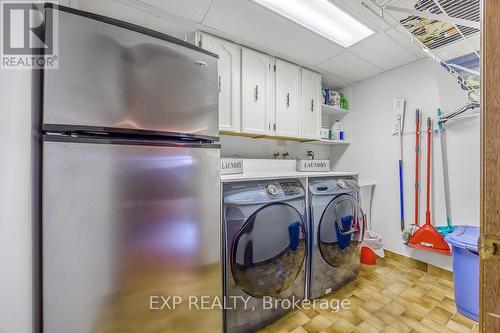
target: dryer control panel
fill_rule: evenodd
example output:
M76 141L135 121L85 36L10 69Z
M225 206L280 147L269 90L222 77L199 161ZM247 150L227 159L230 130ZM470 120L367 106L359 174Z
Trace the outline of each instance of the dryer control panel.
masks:
M273 197L278 195L279 191L278 187L274 184L270 184L265 187L266 191L269 196Z
M280 184L286 196L301 194L302 188L295 182L282 182Z
M270 198L287 197L299 195L304 194L303 189L300 184L295 181L286 181L284 182L274 183L270 183L265 186L265 190L267 194Z

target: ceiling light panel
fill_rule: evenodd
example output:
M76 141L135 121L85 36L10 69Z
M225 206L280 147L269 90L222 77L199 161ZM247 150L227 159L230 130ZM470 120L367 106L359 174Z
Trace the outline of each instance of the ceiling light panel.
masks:
M295 22L316 33L345 47L348 47L365 38L373 34L375 32L353 17L329 1L325 0L253 0L255 2L290 20Z

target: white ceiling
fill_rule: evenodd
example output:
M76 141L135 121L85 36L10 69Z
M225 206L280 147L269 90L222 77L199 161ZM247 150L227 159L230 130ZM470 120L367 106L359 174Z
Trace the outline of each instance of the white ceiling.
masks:
M209 9L213 1L214 0L147 0L136 1L141 2L148 5L159 8L166 12L177 16L182 17L197 23L201 23L205 15Z
M384 71L382 67L373 64L363 59L355 53L349 50L345 50L344 52L331 58L326 61L318 65L324 71L337 74L354 82L358 81Z
M426 56L399 29L396 22L388 23L375 14L377 8L367 8L362 2L366 4L371 2L358 0L330 0L377 32L349 48L345 48L248 0L76 0L76 7L125 20L167 33L181 38L197 30L202 30L319 71L323 74L325 84L334 87L343 87L352 83L416 60Z
M229 35L234 36L248 44L261 46L267 50L271 50L280 55L299 60L305 63L315 65L343 51L343 47L292 22L247 0L216 0L206 15L203 25Z

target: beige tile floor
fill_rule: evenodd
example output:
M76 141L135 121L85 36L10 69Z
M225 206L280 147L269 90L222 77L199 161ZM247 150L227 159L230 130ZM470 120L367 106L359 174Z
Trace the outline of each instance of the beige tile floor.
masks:
M326 297L328 299L350 299L350 309L341 310L336 313L329 310L316 309L295 311L279 321L259 331L259 333L291 332L296 333L330 332L391 333L426 333L479 332L477 323L458 313L455 306L453 284L450 280L415 269L393 260L379 258L376 266L362 265L359 277L349 285Z

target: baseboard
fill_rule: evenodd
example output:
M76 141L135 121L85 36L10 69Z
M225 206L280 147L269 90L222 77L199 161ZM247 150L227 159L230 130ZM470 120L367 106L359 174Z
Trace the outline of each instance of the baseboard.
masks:
M391 251L384 248L385 257L392 260L400 262L408 266L439 277L453 282L453 272L447 270L427 263L423 262L419 260L402 255Z

